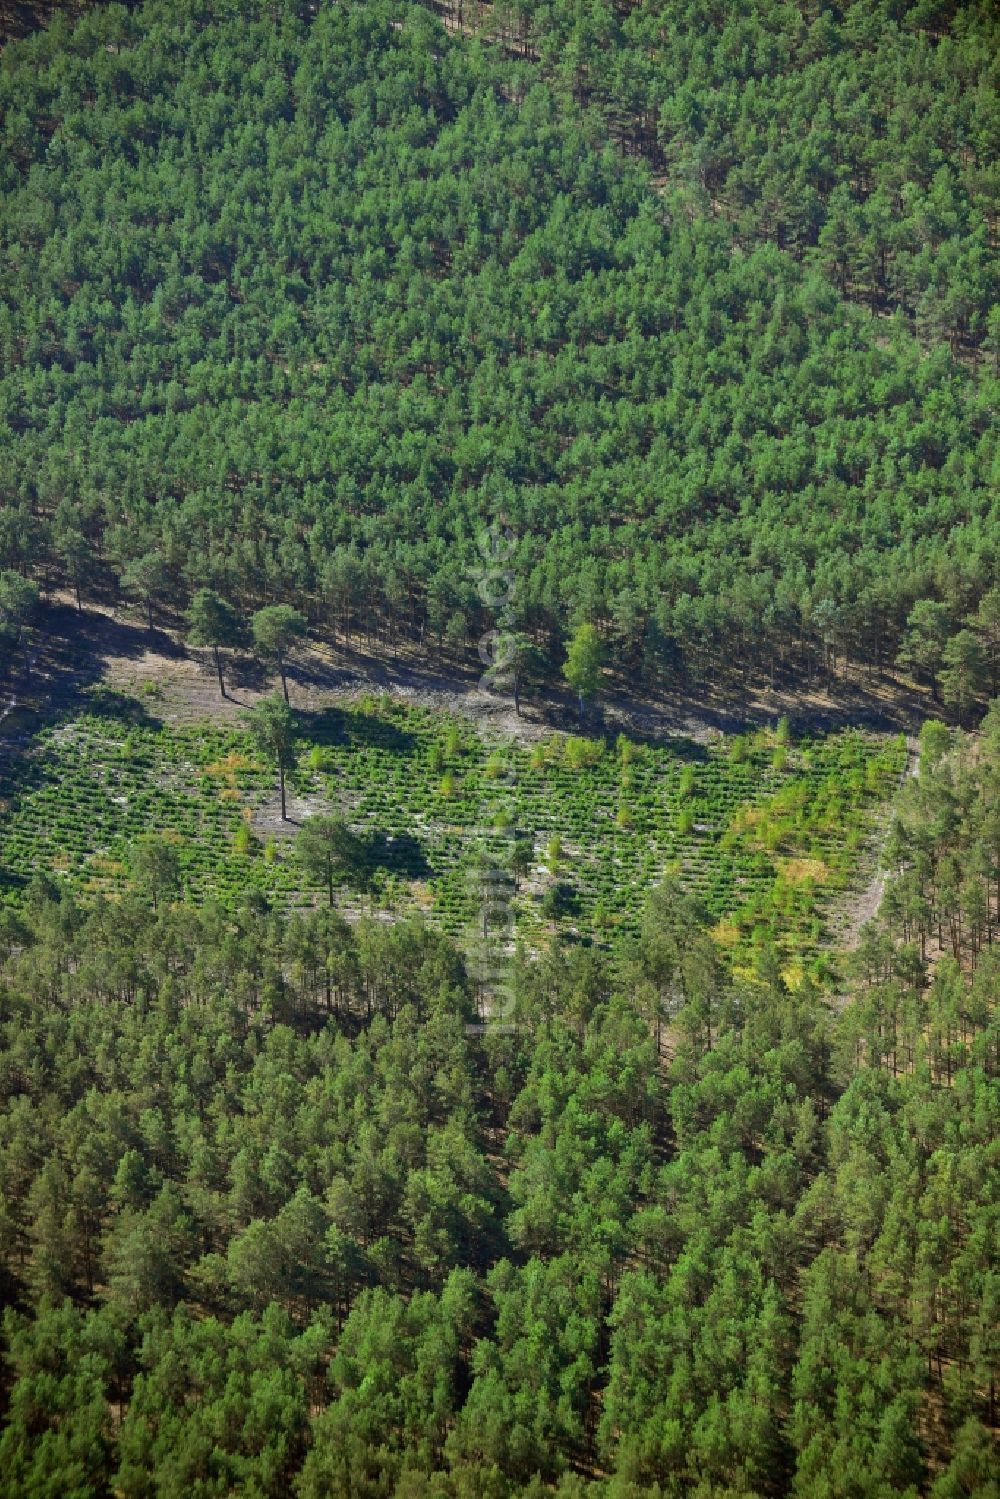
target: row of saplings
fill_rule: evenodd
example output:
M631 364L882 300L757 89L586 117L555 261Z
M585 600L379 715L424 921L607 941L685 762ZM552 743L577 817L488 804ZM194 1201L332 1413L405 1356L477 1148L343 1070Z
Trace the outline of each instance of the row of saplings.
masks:
M273 761L278 771L282 820L287 822L286 773L294 762L296 727L289 703L286 662L298 643L307 635L306 616L289 605L277 604L261 608L251 617L249 631L252 646L259 659L279 672L282 690L267 697L242 716L260 752ZM365 857L361 843L342 818L332 815L308 818L297 839L297 852L309 872L327 886L331 907L336 877L360 873ZM227 696L222 664L222 650L246 647L248 634L234 607L214 591L206 588L197 591L187 612L188 640L192 645L212 649L222 697Z
M282 691L265 698L242 717L260 752L274 763L278 773L282 821L287 821L286 773L294 764L296 728L289 701L286 666L290 655L307 634L306 616L289 605L277 604L259 609L250 620L250 635L256 656L279 671ZM327 886L332 906L335 877L358 874L364 858L358 840L339 816L309 818L298 839L306 866ZM227 696L222 663L222 650L245 647L248 634L233 606L212 590L205 587L196 593L187 612L189 644L212 649L222 697ZM595 694L602 664L600 643L594 626L582 625L570 642L563 674L579 698L581 714L585 700ZM518 641L511 641L503 666L514 676L516 689Z
M255 652L265 663L274 665L281 675L282 693L274 692L241 716L260 753L274 763L278 775L282 821L287 821L286 773L295 763L297 729L289 701L286 667L289 655L306 634L307 622L303 615L290 606L279 604L257 610L249 625ZM363 840L354 834L340 815L323 815L306 819L296 841L296 852L308 873L326 887L331 907L334 901L334 883L341 878L362 878L367 861ZM245 632L233 607L212 591L204 588L196 594L188 611L188 641L195 646L207 646L213 650L222 696L226 694L220 651L245 645Z

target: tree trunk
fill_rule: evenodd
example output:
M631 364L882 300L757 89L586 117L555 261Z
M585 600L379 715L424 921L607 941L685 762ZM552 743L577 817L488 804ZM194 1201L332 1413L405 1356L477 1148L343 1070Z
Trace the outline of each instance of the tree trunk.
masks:
M148 632L151 636L154 631L153 610L152 597L147 598L147 614Z
M285 769L283 764L279 762L279 780L281 807L281 817L282 821L287 821L286 802L285 773Z
M214 657L218 678L221 696L225 699L227 695L224 682L220 651L218 646L213 646Z
M278 665L281 681L284 698L286 705L290 703L287 683L285 665L283 658L279 655L278 660Z

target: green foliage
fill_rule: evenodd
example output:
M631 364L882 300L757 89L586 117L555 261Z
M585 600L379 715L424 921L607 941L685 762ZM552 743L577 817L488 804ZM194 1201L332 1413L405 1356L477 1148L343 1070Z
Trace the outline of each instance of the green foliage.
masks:
M427 12L409 4L196 6L165 0L148 6L95 6L71 33L65 22L5 49L2 74L0 403L4 440L0 568L102 594L117 581L148 607L182 608L206 589L233 602L241 618L280 604L384 654L406 641L456 653L496 629L499 688L539 671L558 677L566 617L595 622L614 670L681 685L806 676L858 658L885 664L900 648L923 677L938 643L906 627L921 603L944 611L954 634L993 588L995 457L993 183L989 163L997 48L990 8L847 4L809 18L777 0L661 8L483 7L483 24L516 37L520 63L452 39ZM500 563L505 614L477 590L483 512L501 512L512 540ZM635 156L607 149L609 129L669 178L662 197ZM580 661L584 697L597 685L592 662ZM578 101L610 112L597 132ZM868 308L846 306L824 277ZM898 306L903 323L870 316Z
M506 763L504 754L501 750L497 749L490 752L485 763L484 772L487 777L492 780L502 779L506 771Z
M914 607L907 620L907 628L898 655L899 663L914 673L921 680L935 684L952 624L951 613L947 605L929 600L921 600Z
M991 1227L996 1214L997 964L962 917L977 950L916 970L892 926L861 951L852 1004L833 1020L810 984L791 994L767 950L751 976L734 976L708 930L704 903L673 879L653 890L634 942L613 966L592 947L556 945L510 961L511 1027L473 1026L475 988L450 943L420 923L345 922L325 908L278 916L262 902L154 905L143 891L85 905L36 883L12 944L0 945L0 1276L21 1310L4 1319L9 1395L0 1442L0 1488L15 1495L346 1494L561 1494L734 1492L927 1493L938 1499L980 1490L996 1467L992 1396L1000 1353ZM936 770L939 803L966 775L987 792L996 772L971 760ZM989 803L968 797L960 839L987 827ZM955 820L934 817L936 864L948 865Z
M954 963L974 971L993 945L1000 841L1000 823L997 816L997 758L990 740L992 714L983 722L981 738L973 739L931 719L920 732L920 776L908 778L896 805L884 861L889 872L881 920L902 950L899 973L918 986L927 980L926 966L935 951L949 954ZM877 933L871 933L871 945L861 947L863 965L873 964L872 976L894 971L895 958L881 951ZM941 979L956 978L947 962L942 969Z
M952 737L951 732L946 725L939 720L927 719L921 727L919 738L919 749L922 772L926 769L933 770L951 747Z
M599 763L604 752L604 743L600 740L574 736L567 736L563 744L563 762L568 769L575 771L593 767Z
M309 878L327 888L330 907L334 905L334 886L338 878L357 881L364 870L364 852L361 843L351 831L342 817L327 815L307 817L295 839L295 852Z
M287 820L286 797L286 773L293 765L297 733L295 721L288 704L281 695L275 694L264 699L242 716L250 736L260 753L272 762L278 770L282 821Z
M237 614L232 605L211 589L201 588L195 594L187 611L188 640L192 645L210 647L213 651L221 696L226 697L221 654L222 649L235 647L241 643L242 631Z
M603 661L603 648L597 630L593 624L584 621L577 629L568 643L563 674L569 686L579 699L581 718L585 702L593 698L598 691Z
M99 1337L93 1337L94 1324L69 1304L58 1305L42 1300L33 1319L19 1317L7 1310L4 1321L6 1359L14 1385L0 1440L0 1481L9 1499L36 1499L40 1496L89 1496L103 1491L109 1479L112 1459L111 1415L108 1402L108 1362L102 1355Z
M559 735L525 749L513 742L485 742L454 719L397 701L340 706L296 720L278 693L249 716L264 738L243 729L156 727L137 704L118 698L100 713L73 718L39 736L29 753L12 761L0 783L9 811L0 838L0 867L9 870L9 899L36 869L50 871L76 889L117 896L129 888L140 846L151 840L176 866L176 879L163 893L219 898L232 909L250 888L285 906L315 890L329 901L328 863L287 856L333 803L350 829L344 860L334 860L334 900L353 910L399 879L393 898L404 909L422 908L455 936L476 917L468 873L484 838L490 863L519 882L510 904L521 938L535 942L547 918L510 863L512 841L529 840L553 874L572 866L579 930L613 946L637 930L643 895L679 855L687 882L702 894L714 917L730 919L738 946L749 944L754 929L766 931L793 957L813 958L823 931L815 927L831 898L854 878L861 836L882 802L897 786L905 752L900 745L857 733L801 742L775 767L769 738L746 742L744 757L734 764L725 738L700 752L680 741L632 746L622 783L622 748L613 756L596 740ZM276 772L293 790L306 815L276 842L270 833ZM852 840L840 836L837 821L851 815Z
M179 851L174 840L162 835L148 834L137 840L131 855L131 873L138 886L149 895L154 905L179 890L181 863Z
M954 706L964 718L977 703L981 704L985 695L988 678L987 660L976 632L964 628L949 639L943 648L941 668L939 675L942 697L947 704Z
M228 1325L213 1318L198 1319L182 1308L169 1317L151 1316L145 1321L139 1368L125 1420L118 1435L114 1491L129 1496L153 1494L159 1499L177 1499L192 1493L252 1492L277 1499L286 1494L305 1453L308 1435L307 1389L303 1377L326 1330L321 1323L299 1334L275 1306L258 1318L244 1312Z
M805 10L780 0L728 0L709 10L701 0L654 0L641 7L580 9L562 0L523 13L510 3L471 13L485 31L509 35L561 92L600 110L631 149L646 155L695 214L713 210L732 221L738 244L776 243L872 313L894 310L929 342L941 340L965 355L978 347L997 357L997 266L983 230L997 200L990 143L999 125L996 11L979 3L898 6L890 0L846 0L834 8Z
M0 644L15 667L42 580L106 597L117 583L147 608L187 608L190 641L220 654L243 644L243 618L284 685L236 727L158 725L146 705L105 688L0 764L0 1276L6 1305L0 1491L17 1499L212 1499L224 1495L430 1499L664 1495L991 1496L997 1470L998 792L996 709L976 737L928 723L885 847L886 898L850 956L828 951L824 922L906 761L900 738L758 732L705 745L573 739L484 745L467 724L381 697L293 716L283 668L308 619L385 653L405 641L460 656L485 628L496 630L495 687L558 665L570 618L564 679L585 705L609 668L689 688L899 663L967 722L997 684L995 254L996 18L990 5L741 3L458 7L456 22L495 34L498 48L470 47L412 4L155 3L57 18L0 62L0 493ZM487 876L513 888L501 1004L447 936L466 929ZM511 531L501 587L482 575L482 515ZM274 772L314 814L268 837ZM639 154L668 178L659 195Z
M153 630L154 616L154 604L170 591L170 574L165 560L157 552L149 552L130 560L123 570L121 577L122 587L141 601L146 608L149 630ZM209 611L203 607L197 611L191 622L197 634L200 628L210 628Z
M198 591L193 598L187 612L188 638L194 646L206 646L214 648L235 646L240 643L241 633L238 619L232 606L218 594L207 588Z
M305 637L308 622L299 611L287 605L268 605L254 614L251 620L251 632L256 650L265 662L271 662L276 665L280 673L284 698L288 703L288 691L286 675L286 665L287 657L297 643Z
M33 615L38 603L38 587L32 582L13 571L1 571L0 576L0 640L7 649L13 649L17 644L26 625Z

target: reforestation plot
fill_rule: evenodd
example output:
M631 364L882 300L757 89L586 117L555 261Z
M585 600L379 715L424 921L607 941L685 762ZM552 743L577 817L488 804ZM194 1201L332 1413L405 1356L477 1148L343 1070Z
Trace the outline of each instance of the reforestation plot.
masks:
M535 946L553 933L612 946L635 931L648 889L666 873L678 873L713 913L718 939L740 953L774 939L788 956L789 972L817 957L830 899L850 883L875 813L896 787L905 759L904 743L853 731L791 743L782 728L697 745L683 740L655 743L554 734L529 746L482 737L468 722L386 697L345 701L320 713L295 715L295 747L286 774L289 821L282 822L275 765L245 728L163 727L134 704L101 692L89 711L44 730L0 781L4 815L0 855L6 900L17 902L34 872L47 873L81 891L111 896L149 877L151 843L171 848L178 892L235 906L251 889L284 906L334 899L344 910L423 911L445 930L458 935L475 923L481 871L501 871L508 879L517 936ZM309 857L310 819L341 818L351 856Z

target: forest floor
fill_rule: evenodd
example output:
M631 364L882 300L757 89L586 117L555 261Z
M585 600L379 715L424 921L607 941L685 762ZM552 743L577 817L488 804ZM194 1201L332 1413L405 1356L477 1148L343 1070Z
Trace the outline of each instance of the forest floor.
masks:
M934 708L927 694L890 679L875 687L841 677L823 688L789 690L747 687L736 692L648 692L612 683L581 724L573 695L550 687L522 692L521 713L516 715L512 695L483 686L480 667L449 661L437 664L410 645L380 655L353 644L312 641L288 666L288 682L293 705L310 711L349 694L388 692L418 704L469 717L486 732L528 742L555 729L591 733L626 732L638 738L659 739L678 735L698 742L789 718L793 731L819 732L852 726L879 732L914 734ZM66 711L86 688L100 681L122 691L156 698L156 715L166 723L229 722L279 684L250 659L233 654L226 664L227 697L221 699L210 652L189 653L176 630L158 627L151 635L137 612L90 604L79 614L68 596L57 595L42 611L29 648L30 674L19 661L11 681L0 685L0 746L29 730L32 721Z

